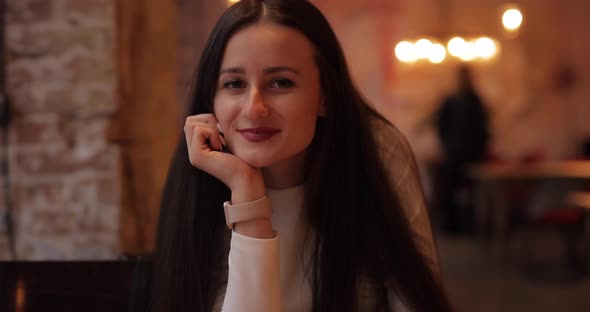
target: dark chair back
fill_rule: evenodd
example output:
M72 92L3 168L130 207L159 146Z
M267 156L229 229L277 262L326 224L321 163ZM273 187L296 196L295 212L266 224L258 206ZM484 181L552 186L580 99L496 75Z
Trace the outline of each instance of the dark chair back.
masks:
M65 262L61 261L45 262L0 262L0 311L11 312L43 312L54 311L67 312L71 311L102 312L127 312L134 272L137 265L135 260L123 260L121 261L87 261Z

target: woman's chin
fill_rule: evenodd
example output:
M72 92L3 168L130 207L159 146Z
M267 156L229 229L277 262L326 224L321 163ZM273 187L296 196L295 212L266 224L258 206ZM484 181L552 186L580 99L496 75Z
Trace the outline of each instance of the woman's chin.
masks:
M273 163L272 159L268 158L265 154L265 156L255 155L242 155L236 154L236 156L249 165L256 168L263 168L271 166Z

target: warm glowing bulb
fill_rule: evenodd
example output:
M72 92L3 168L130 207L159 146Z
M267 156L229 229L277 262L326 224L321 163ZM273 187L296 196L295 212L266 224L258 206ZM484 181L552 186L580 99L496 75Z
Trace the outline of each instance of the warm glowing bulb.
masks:
M230 6L240 1L241 0L228 0L228 5Z
M474 44L475 54L479 57L483 58L484 59L489 59L496 55L497 49L495 42L491 39L487 37L482 37L478 39L474 42Z
M462 48L461 54L458 56L461 60L466 61L470 61L476 58L477 57L476 53L475 44L466 41Z
M430 40L426 39L421 39L417 41L416 40L415 46L416 52L419 59L426 59L429 57L431 48L432 48L432 43Z
M428 57L429 61L436 64L441 63L446 57L446 51L443 45L436 43L438 44L433 44L430 49L430 53Z
M452 56L459 57L464 49L464 47L466 43L464 39L459 37L455 37L448 41L447 48L449 52Z
M418 58L416 54L416 50L415 46L411 43L407 41L403 41L399 43L398 43L395 48L395 54L398 59L400 61L408 63L415 62Z
M510 31L514 31L518 29L521 25L523 20L523 16L521 12L517 9L510 9L506 11L505 11L502 17L502 22L505 28Z

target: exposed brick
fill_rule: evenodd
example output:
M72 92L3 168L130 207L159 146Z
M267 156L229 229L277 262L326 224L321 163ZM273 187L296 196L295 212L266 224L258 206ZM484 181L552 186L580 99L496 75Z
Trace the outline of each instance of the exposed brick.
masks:
M8 23L26 23L42 21L50 19L53 13L54 0L8 0L6 3L6 16Z
M72 49L79 47L90 50L96 56L107 53L110 60L114 47L114 37L113 28L108 25L74 25L63 20L52 21L34 24L9 24L6 28L6 44L11 57L45 57L69 52Z
M79 115L87 116L92 115L111 114L116 112L115 92L113 83L79 83L71 84L62 81L54 80L50 82L34 81L11 90L9 94L13 110L21 114L37 114L46 113L51 114L58 113L75 117Z
M79 48L73 49L62 57L60 69L71 73L72 82L100 82L111 81L115 73L114 63L112 59L112 51L107 47L95 46L97 47L83 48ZM105 49L101 53L97 53L96 49ZM89 50L93 48L96 50Z
M21 201L20 208L28 211L32 213L52 211L58 213L71 212L80 217L92 217L100 211L101 218L111 219L115 220L116 216L112 209L117 206L119 194L117 189L118 185L116 176L105 176L97 172L83 175L78 175L74 174L59 176L37 180L19 181L19 190L23 197ZM111 187L107 187L110 183Z
M39 99L38 101L39 95L34 92L27 86L21 86L21 87L10 90L8 92L12 110L16 113L29 112L34 112L40 110Z
M78 118L68 121L62 119L62 130L72 150L71 161L84 161L92 158L95 162L97 157L104 157L110 161L112 161L113 152L112 148L107 141L106 135L110 124L110 119L104 118L100 116L95 116L91 118ZM115 165L113 162L109 165ZM102 168L103 170L108 168Z
M96 206L87 206L86 209L85 215L81 216L76 223L78 233L99 234L103 235L117 233L119 227L118 224L118 210L114 207L101 207L94 205Z
M65 211L67 212L59 211L35 211L32 215L34 222L27 227L26 233L29 235L58 235L62 236L71 235L75 235L78 233L76 225L76 216L73 212Z
M64 183L63 179L54 178L52 181L19 183L19 190L22 195L22 199L20 207L21 212L33 213L42 212L49 212L57 206L67 203L68 196L66 190L64 190ZM20 225L28 228L32 224L27 224L27 220L20 220ZM30 222L36 219L32 218Z
M77 110L77 107L75 97L74 86L67 84L62 84L61 86L51 89L47 89L43 96L42 100L40 100L38 106L36 107L36 111L29 111L29 113L36 113L51 112L64 113L71 112Z
M32 89L36 89L40 83L50 83L53 85L57 82L61 84L70 83L73 81L72 73L61 69L61 59L65 58L61 56L48 56L37 58L23 57L19 57L10 61L7 65L9 75L8 80L10 89L18 88L22 86ZM12 76L13 73L18 75L16 76Z
M7 64L7 87L9 90L13 90L22 86L30 82L35 79L36 74L39 70L32 63L25 60L15 60Z
M72 259L72 240L71 235L66 236L46 235L32 236L30 235L21 239L20 238L17 244L17 254L19 259L25 259L34 261L37 260L55 260Z
M60 257L70 259L86 258L91 251L101 258L112 257L117 252L118 214L118 185L116 176L103 178L97 173L82 176L68 175L53 178L46 181L30 181L20 183L20 193L23 199L19 207L20 211L18 220L19 236L26 239L20 239L19 258L35 259L40 256L38 248L42 248L43 258ZM34 243L30 241L39 237L48 237L59 238L51 244L47 242L43 244ZM79 237L86 237L86 241L101 240L100 244L85 246L77 243Z
M51 144L51 143L55 144L64 143L64 139L59 129L59 120L57 115L26 115L26 117L19 117L15 118L11 121L12 129L11 129L14 135L14 142L18 142L19 145Z
M20 259L37 260L61 260L65 259L74 260L89 260L112 259L118 257L119 253L119 249L117 241L110 235L91 235L81 234L79 235L31 235L29 239L21 241L19 243L17 251Z
M99 172L103 174L116 172L118 165L118 149L113 146L104 146L102 149L88 148L63 149L59 146L52 149L42 149L22 150L18 151L13 160L13 170L21 178L32 177L38 175L58 175L68 172L72 173L84 171Z
M60 113L81 111L102 113L107 112L114 112L116 109L114 85L115 68L114 70L113 60L108 61L104 60L105 56L98 56L83 48L76 48L57 57L48 57L40 59L31 59L21 58L13 62L8 66L9 72L9 94L14 110L21 113L59 112Z
M74 253L71 258L82 259L112 259L120 257L120 249L118 241L111 235L79 235L73 239L72 246Z
M78 21L82 22L86 19L93 19L105 21L111 20L114 15L114 5L113 0L64 0L65 3L64 8L64 15L71 21Z
M6 43L9 54L12 58L19 57L41 57L59 53L70 47L65 42L66 37L61 34L68 33L68 25L64 23L38 23L40 24L7 25L6 30Z
M9 140L11 182L17 240L17 252L20 259L32 260L69 259L104 259L116 257L119 251L119 218L121 206L121 189L119 171L119 147L108 141L112 121L118 110L116 87L117 83L115 4L114 0L7 0L6 41L8 84L8 92L14 114ZM5 250L0 232L0 259L5 259Z

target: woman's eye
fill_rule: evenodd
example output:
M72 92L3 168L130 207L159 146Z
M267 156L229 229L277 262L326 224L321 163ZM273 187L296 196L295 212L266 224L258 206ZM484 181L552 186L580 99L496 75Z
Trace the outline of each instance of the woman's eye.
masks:
M223 83L223 88L232 89L240 89L245 87L245 83L243 81L239 80L231 80Z
M294 86L295 85L294 82L288 79L277 79L272 82L272 87L283 88L290 88Z

